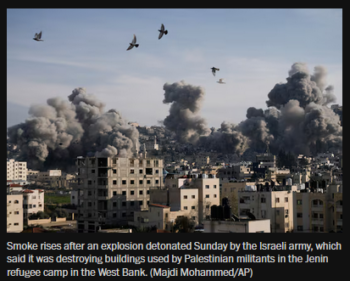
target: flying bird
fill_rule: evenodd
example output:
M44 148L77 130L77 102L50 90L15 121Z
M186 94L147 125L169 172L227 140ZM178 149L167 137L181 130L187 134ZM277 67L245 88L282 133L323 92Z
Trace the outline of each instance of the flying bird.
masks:
M129 50L133 48L135 45L136 49L139 45L140 44L136 44L136 37L134 33L134 37L131 43L130 44L130 45L127 50Z
M41 40L42 32L42 30L39 34L35 33L35 37L32 39L38 41L44 41L42 40Z
M221 70L219 69L214 67L210 68L212 69L212 72L215 77L216 70L217 71Z
M223 83L223 78L221 78L221 80L220 78L218 82L217 80L217 83L224 84L226 83L224 81Z
M165 28L163 24L161 25L161 29L157 31L161 32L160 33L158 39L161 39L164 33L165 35L169 32L166 30L165 29Z

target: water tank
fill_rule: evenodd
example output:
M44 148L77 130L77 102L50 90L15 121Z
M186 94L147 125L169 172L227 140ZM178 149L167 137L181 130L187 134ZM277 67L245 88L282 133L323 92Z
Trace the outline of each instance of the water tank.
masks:
M224 205L223 208L223 217L224 219L228 219L231 218L231 207L227 205Z
M292 185L292 179L290 178L289 177L286 181L286 185L292 186L290 185Z
M216 178L216 175L214 174L211 176L214 178Z
M305 188L309 188L309 182L305 182Z
M208 175L206 174L202 174L202 178L208 178Z
M225 198L222 198L222 204L223 206L228 205L229 205L229 199L227 197L223 197Z
M212 207L211 205L211 218L213 219L217 219L218 217L218 211L217 207L218 207L217 205L213 205Z
M217 212L218 218L219 220L223 220L224 216L223 205L222 207L221 205L217 207Z

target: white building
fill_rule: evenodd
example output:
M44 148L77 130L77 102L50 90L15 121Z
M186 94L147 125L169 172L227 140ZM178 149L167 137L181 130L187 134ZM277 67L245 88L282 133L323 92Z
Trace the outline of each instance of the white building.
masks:
M283 233L292 231L294 227L293 216L293 191L297 191L299 189L296 185L288 187L275 187L279 191L272 191L270 187L266 189L264 185L259 185L255 191L254 189L238 191L239 200L238 211L240 216L246 216L250 213L254 215L256 219L269 219L271 224L271 232L275 233L276 232Z
M9 159L8 161L7 159L7 180L22 180L26 181L27 179L27 163L25 162L18 162L13 159Z
M7 232L10 233L19 233L23 231L23 196L22 192L14 191L15 192L8 193L7 196Z
M32 190L27 189L22 191L23 197L23 217L26 221L31 214L34 214L40 211L43 212L44 210L44 190L37 189L33 190Z

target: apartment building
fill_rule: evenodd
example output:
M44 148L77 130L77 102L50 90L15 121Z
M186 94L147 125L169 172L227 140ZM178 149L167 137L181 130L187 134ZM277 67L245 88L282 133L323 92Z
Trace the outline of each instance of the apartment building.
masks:
M276 166L276 156L270 153L261 153L256 155L256 162L259 163L260 166L264 168L275 168Z
M21 191L12 191L7 194L7 232L10 233L19 233L23 231L23 195Z
M313 192L309 189L305 192L296 193L293 202L293 207L295 211L293 215L294 217L295 225L294 232L322 232L326 233L331 232L338 232L343 230L343 205L342 201L343 193L343 189L342 184L329 184L326 189L319 188L314 190Z
M22 190L23 198L23 219L26 220L32 214L34 214L40 211L44 212L44 190L38 189L33 190L25 189L26 190Z
M25 162L18 162L13 159L8 159L7 162L7 180L22 180L26 181L27 179L27 163Z
M202 174L198 175L193 175L183 176L179 178L165 178L165 187L161 190L151 190L150 197L151 203L165 205L171 207L171 211L182 211L181 215L187 216L196 223L202 223L203 219L210 219L210 207L214 205L220 205L220 196L219 179L213 176L210 179L207 174Z
M297 185L291 186L284 186L274 187L274 192L270 186L259 185L255 186L248 186L243 190L238 192L239 200L238 211L240 216L249 216L249 213L253 214L256 219L270 219L272 233L281 233L290 232L294 229L293 212L293 191L297 191L298 189Z
M149 189L163 186L163 160L154 158L130 158L108 157L78 157L76 163L78 171L76 189L83 192L82 196L78 197L78 232L88 233L97 231L100 225L107 224L127 224L134 221L134 213L138 211L148 210L149 198Z

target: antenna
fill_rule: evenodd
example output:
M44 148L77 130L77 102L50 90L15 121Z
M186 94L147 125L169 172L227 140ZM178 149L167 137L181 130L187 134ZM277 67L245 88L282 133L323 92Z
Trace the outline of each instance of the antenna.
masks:
M266 153L270 153L269 148L269 142L270 141L266 140Z

